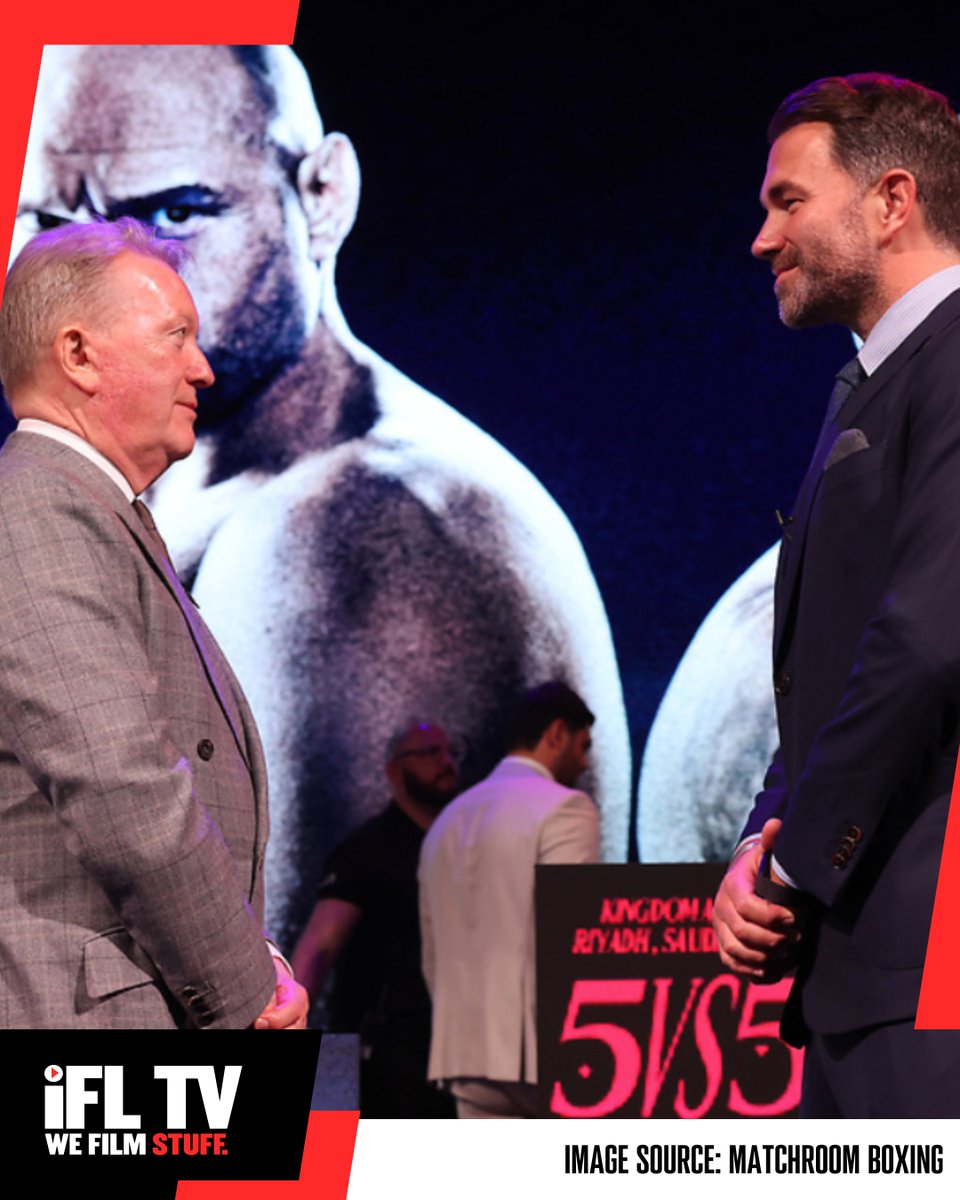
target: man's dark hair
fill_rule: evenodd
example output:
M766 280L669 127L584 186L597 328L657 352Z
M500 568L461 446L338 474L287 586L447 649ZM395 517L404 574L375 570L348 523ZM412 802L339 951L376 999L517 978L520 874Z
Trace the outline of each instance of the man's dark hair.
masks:
M561 718L571 731L577 731L592 725L596 718L579 695L565 684L558 681L549 681L524 692L517 702L508 725L508 745L510 749L533 749L551 724Z
M771 144L786 131L802 123L823 122L831 127L834 160L864 189L872 185L888 170L897 167L909 170L915 178L927 230L934 238L960 250L960 120L945 96L913 82L884 74L867 73L820 79L788 96L778 108L767 129Z

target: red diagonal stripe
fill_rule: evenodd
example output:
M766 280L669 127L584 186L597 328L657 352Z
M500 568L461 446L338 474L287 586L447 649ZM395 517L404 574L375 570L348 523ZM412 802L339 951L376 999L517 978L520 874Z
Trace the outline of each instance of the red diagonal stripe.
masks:
M180 1182L175 1200L286 1200L345 1200L349 1181L359 1116L357 1111L343 1112L310 1112L300 1178L296 1181L206 1181Z
M960 925L960 768L955 776L925 962L916 1026L925 1029L960 1029L960 959L956 947L956 932Z

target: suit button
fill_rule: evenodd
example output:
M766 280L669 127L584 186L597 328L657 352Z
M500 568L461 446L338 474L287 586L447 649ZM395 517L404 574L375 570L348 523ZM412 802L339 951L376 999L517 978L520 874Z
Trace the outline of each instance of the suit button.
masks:
M774 682L774 687L775 693L779 696L784 696L788 695L792 687L793 680L792 675L785 671L778 674Z
M851 825L847 832L847 837L855 843L860 841L863 835L860 827L856 825Z
M195 1022L202 1027L210 1024L214 1019L215 1015L211 1010L206 999L197 989L190 985L186 985L181 990L181 998L185 1006L190 1012Z
M833 856L832 860L832 864L835 869L841 870L845 868L849 859L849 855L844 854L838 850Z
M208 761L213 757L215 749L213 742L209 739L203 738L197 745L197 753L203 761Z

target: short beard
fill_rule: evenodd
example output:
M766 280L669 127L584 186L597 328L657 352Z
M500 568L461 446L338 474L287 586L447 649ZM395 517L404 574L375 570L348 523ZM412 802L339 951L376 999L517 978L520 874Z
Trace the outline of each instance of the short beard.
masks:
M795 264L799 269L798 279L778 297L780 318L787 327L797 329L832 323L840 324L859 332L866 314L877 310L880 305L881 289L875 253L868 242L859 211L851 207L847 212L833 244L815 243L802 253L788 250L774 261L775 270L784 270Z
M403 771L403 787L409 797L436 812L440 811L454 798L458 790L458 784L455 779L452 783L439 787L422 781L410 773Z
M800 270L806 272L805 285L779 302L779 312L782 323L793 330L828 324L840 324L857 332L861 328L863 314L873 310L879 303L880 289L875 273L867 270L855 270L842 275L828 273L802 266Z

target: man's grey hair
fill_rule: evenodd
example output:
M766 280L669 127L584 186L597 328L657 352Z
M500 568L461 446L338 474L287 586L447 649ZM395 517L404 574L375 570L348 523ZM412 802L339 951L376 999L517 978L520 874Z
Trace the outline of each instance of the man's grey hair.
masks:
M43 356L49 352L58 330L68 321L82 319L88 323L103 323L111 318L114 300L105 278L115 259L128 252L161 261L178 273L189 255L182 243L161 238L147 226L128 216L113 222L65 224L39 234L24 246L7 275L0 315L0 381L9 400L32 378Z

